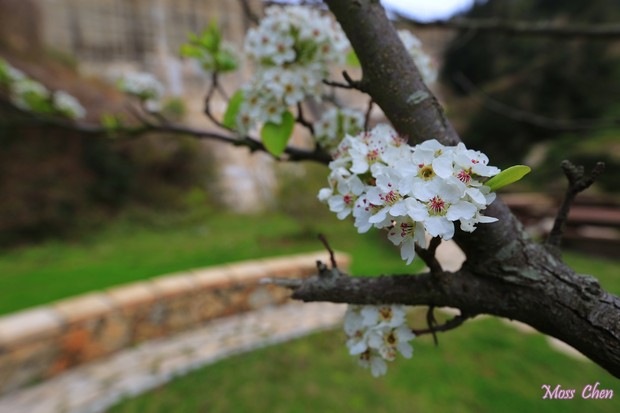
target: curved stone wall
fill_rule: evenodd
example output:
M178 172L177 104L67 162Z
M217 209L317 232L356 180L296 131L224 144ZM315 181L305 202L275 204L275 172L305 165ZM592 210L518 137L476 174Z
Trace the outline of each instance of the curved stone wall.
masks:
M330 262L326 251L278 258L253 260L168 275L83 295L0 317L0 395L36 382L47 379L75 366L104 357L120 350L151 339L170 335L199 326L213 319L284 303L289 299L290 293L284 288L259 284L260 279L266 277L301 278L316 274L316 260ZM338 265L345 269L349 262L349 256L337 254Z

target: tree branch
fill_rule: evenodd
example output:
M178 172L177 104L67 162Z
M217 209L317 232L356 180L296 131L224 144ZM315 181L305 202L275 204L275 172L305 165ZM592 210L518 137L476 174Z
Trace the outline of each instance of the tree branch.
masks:
M603 291L597 281L590 276L578 276L545 247L533 242L504 203L498 199L485 210L485 214L499 219L496 223L481 225L472 233L457 232L454 239L468 257L464 267L456 273L427 274L420 276L398 276L373 278L341 277L322 283L315 278L302 282L292 296L305 301L329 301L362 304L397 303L411 305L428 305L456 307L466 314L489 314L522 321L573 346L616 376L620 378L620 298ZM456 145L460 140L435 98L425 86L415 65L406 52L384 10L376 0L326 0L330 9L337 18L355 50L362 67L362 87L382 109L395 128L412 143L434 138L447 145Z
M314 137L314 128L313 124L304 117L304 114L301 102L297 102L297 116L295 120L298 123L308 129L308 130Z
M211 101L213 97L216 90L220 91L220 92L224 97L225 95L219 84L218 71L213 71L211 76L211 80L208 92L207 92L204 103L204 114L218 127L222 129L231 130L225 126L212 114L211 109Z
M466 268L454 273L411 275L401 275L374 277L355 277L343 276L326 280L317 276L296 283L292 298L308 302L317 301L358 304L389 304L446 306L458 308L470 317L481 314L489 314L516 320L526 323L569 344L605 368L616 377L620 377L620 299L602 290L597 281L589 276L577 275L558 260L552 261L543 247L531 245L527 247L527 253L533 265L524 276L518 269L498 271L495 276L483 275Z
M555 119L515 108L494 99L482 91L477 87L462 73L457 73L453 79L464 91L470 94L480 102L486 109L510 119L520 122L529 124L543 128L553 130L585 130L617 126L620 122L620 120L612 119Z
M592 185L598 176L600 176L604 170L605 166L604 162L598 162L588 177L585 176L584 170L583 166L576 166L567 160L563 160L561 166L569 182L563 201L559 209L552 229L546 241L547 246L559 248L560 247L563 234L570 209L573 202L577 194L583 191Z
M200 139L207 139L226 143L236 146L247 147L251 152L260 151L269 153L263 143L249 136L239 137L231 133L221 133L210 130L197 129L165 121L160 123L154 123L138 112L132 112L141 124L137 125L123 125L113 131L97 124L67 120L60 118L40 115L17 108L7 101L0 98L0 105L18 114L26 124L36 124L44 126L51 126L93 135L108 135L112 133L131 138L139 137L149 133L176 134L188 136ZM309 150L288 145L284 152L287 156L286 160L293 161L313 161L327 165L331 160L331 155L319 149ZM22 123L18 118L10 123Z
M344 83L323 79L323 84L330 86L345 89L352 89L357 90L363 93L365 92L363 89L363 85L361 81L352 79L346 70L341 72L346 83Z
M249 21L254 24L258 24L259 20L258 14L254 13L254 12L249 4L248 0L238 0L243 11L245 18Z
M461 315L456 316L450 320L441 325L430 325L433 323L429 322L429 328L425 329L412 329L412 331L416 336L420 336L426 334L433 334L434 341L436 345L438 344L436 334L438 332L446 332L457 328L463 324L467 319L472 318L472 316L464 314L459 314ZM430 306L427 314L432 314L434 307ZM433 319L434 322L434 316Z
M431 138L435 138L448 145L460 142L453 128L443 117L438 115L442 110L436 99L427 88L414 64L379 2L371 0L326 0L327 4L340 23L355 50L363 70L363 76L360 85L361 89L370 95L388 117L395 128L403 135L409 136L411 144Z
M364 118L364 131L368 132L370 127L370 123L371 113L374 106L374 102L371 97L368 102L367 107Z
M441 237L435 237L431 239L431 240L427 249L421 247L417 244L415 244L415 251L425 263L428 267L431 273L438 274L444 271L443 270L435 255L437 247L441 244Z
M620 25L616 24L589 25L577 24L558 24L544 21L540 22L510 21L498 19L476 19L458 18L450 20L439 20L427 22L422 22L407 17L397 13L398 20L406 23L413 27L422 29L433 28L456 30L466 30L478 32L482 32L499 33L514 36L541 36L561 39L570 38L583 38L609 40L617 40L620 36Z

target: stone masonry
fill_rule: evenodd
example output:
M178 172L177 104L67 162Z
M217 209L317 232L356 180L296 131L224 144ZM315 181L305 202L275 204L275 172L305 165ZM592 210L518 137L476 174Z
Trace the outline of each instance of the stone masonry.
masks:
M290 293L285 289L271 285L260 285L259 280L265 277L302 278L316 273L316 260L329 261L326 251L271 259L261 259L162 276L149 280L91 293L16 313L0 318L0 396L40 381L46 380L74 367L102 358L142 342L171 335L204 325L208 321L284 303L289 299ZM337 260L346 269L349 260L347 256L338 253Z

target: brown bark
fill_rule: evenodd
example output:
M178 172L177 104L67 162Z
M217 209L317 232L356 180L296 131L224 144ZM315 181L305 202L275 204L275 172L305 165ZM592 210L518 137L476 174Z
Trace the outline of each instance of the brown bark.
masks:
M555 250L532 242L507 207L499 199L486 210L486 214L500 218L497 223L482 225L472 234L459 233L455 238L468 257L461 271L453 273L437 273L418 276L383 276L378 278L316 277L303 282L295 291L294 298L306 301L327 301L363 304L392 303L457 307L467 315L490 314L524 322L571 345L616 376L620 378L620 299L603 290L594 278L576 274L558 258ZM413 144L433 137L450 146L460 141L435 98L423 83L414 64L405 51L383 9L377 0L327 0L328 6L339 21L358 55L363 71L361 86L383 110L398 131L408 136Z

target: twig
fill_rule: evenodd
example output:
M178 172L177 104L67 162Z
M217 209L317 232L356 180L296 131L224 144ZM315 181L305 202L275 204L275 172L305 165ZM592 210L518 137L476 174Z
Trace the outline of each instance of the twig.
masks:
M329 253L330 257L330 261L333 269L338 269L337 264L335 258L335 254L333 250L330 246L324 234L319 234L318 237L321 241Z
M297 122L308 129L313 136L314 134L314 128L311 122L307 121L304 116L301 102L300 101L297 105L297 115L296 122Z
M368 133L369 127L370 119L372 108L373 110L374 103L373 98L369 99L367 109L365 114L364 123L364 131Z
M443 269L440 264L436 258L436 248L440 245L441 241L441 237L435 237L431 239L431 240L427 249L421 247L417 244L415 244L415 250L416 252L429 268L430 272L437 275L443 272Z
M223 124L212 114L210 106L212 98L213 98L215 91L219 89L218 72L214 71L211 77L211 83L209 89L205 98L204 111L205 115L217 126L223 129L231 130Z
M345 69L342 73L346 83L336 82L338 81L331 81L323 78L323 83L329 86L336 87L344 89L353 89L357 90L361 92L365 92L363 88L362 81L352 79Z
M258 15L254 13L248 2L248 0L239 0L239 2L243 11L244 15L250 22L254 24L258 24L259 23L259 19Z
M435 324L436 326L437 322L434 316L434 306L430 305L427 310L426 319L428 327L433 337L434 345L438 347L438 341L435 329Z
M439 344L438 343L436 335L437 332L445 332L456 328L463 324L467 319L472 318L470 314L462 314L459 315L441 325L431 325L431 323L429 323L429 328L416 330L417 329L412 329L412 331L416 336L420 336L426 334L433 334L435 345ZM427 313L427 322L429 322L429 313L431 314L430 317L432 318L433 324L437 324L432 313L433 308L432 305Z
M591 171L590 175L586 177L583 166L576 166L566 159L560 164L569 182L563 201L559 209L552 229L546 241L546 245L558 248L560 247L563 234L566 224L571 206L577 194L583 191L592 185L597 178L603 173L605 166L604 162L598 162Z
M126 110L132 114L141 124L136 126L127 126L123 125L114 130L117 135L134 138L150 133L179 134L201 139L209 139L234 145L247 147L253 152L257 151L268 152L263 143L249 136L240 137L225 133L219 133L214 131L191 128L173 123L155 124L132 106L128 106ZM97 124L67 120L55 117L40 115L20 109L11 104L0 97L0 105L5 106L24 117L24 123L31 125L35 123L41 125L58 127L63 129L85 133L92 135L106 135L110 133L109 129ZM283 152L287 155L286 160L293 161L301 161L308 160L324 164L328 164L332 159L330 155L320 149L308 150L288 145ZM21 122L15 121L16 124Z
M359 91L364 92L362 84L362 82L358 80L353 80L345 69L344 71L343 69L342 74L346 82L353 88L359 90Z
M469 30L477 32L484 32L501 33L509 35L530 36L540 36L551 37L560 39L565 38L587 38L607 40L614 40L620 38L620 25L616 24L585 25L581 24L557 24L549 22L544 22L508 21L497 19L473 19L459 18L451 20L439 20L427 22L422 22L397 14L399 19L417 28L435 28L457 30Z
M340 82L327 80L328 79L323 79L323 83L326 85L339 88L346 89L355 89L355 88L348 84Z
M546 129L557 130L586 130L599 128L612 127L620 124L620 120L616 119L555 119L533 113L512 107L502 102L496 100L486 94L478 88L462 73L458 73L453 78L456 83L464 89L467 93L471 93L486 109L516 121L533 125Z

